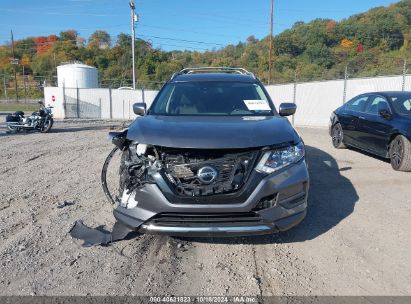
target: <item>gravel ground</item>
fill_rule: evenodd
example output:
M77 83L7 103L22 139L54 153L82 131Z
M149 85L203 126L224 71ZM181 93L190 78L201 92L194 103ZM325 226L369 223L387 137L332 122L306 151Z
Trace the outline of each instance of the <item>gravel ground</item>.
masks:
M272 236L228 239L222 238L188 239L143 235L116 243L112 246L84 248L67 233L78 218L89 226L107 225L109 229L113 223L111 208L105 198L99 182L100 171L104 160L112 147L106 138L107 132L120 124L96 122L56 123L53 133L47 134L36 133L12 135L5 135L4 123L0 131L0 295L272 295L411 295L411 244L409 236L411 229L411 201L410 174L394 172L388 162L351 150L333 150L326 130L304 128L298 129L307 144L312 180L308 216L299 226L288 232Z

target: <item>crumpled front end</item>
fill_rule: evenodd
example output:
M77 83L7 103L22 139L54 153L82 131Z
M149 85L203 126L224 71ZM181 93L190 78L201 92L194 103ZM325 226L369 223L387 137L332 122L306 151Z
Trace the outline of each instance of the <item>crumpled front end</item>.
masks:
M142 144L131 142L123 152L123 159L120 171L119 206L113 211L116 219L131 229L147 233L156 233L172 235L201 236L226 236L264 234L287 230L302 221L306 213L309 178L305 159L270 174L258 172L256 166L264 154L262 148L238 149L197 149L171 148Z

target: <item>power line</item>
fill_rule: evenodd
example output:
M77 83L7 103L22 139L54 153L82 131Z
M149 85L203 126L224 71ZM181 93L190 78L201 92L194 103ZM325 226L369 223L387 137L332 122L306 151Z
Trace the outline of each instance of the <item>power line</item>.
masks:
M166 30L171 31L175 31L191 33L196 34L209 35L216 36L233 38L242 39L240 36L236 36L223 34L219 33L214 33L198 31L189 30L181 28L167 27L156 26L143 24L140 24L139 27L143 27L150 28Z
M213 45L224 46L223 44L219 43L210 42L200 41L191 40L172 38L168 37L164 37L145 35L140 35L140 37L154 38L157 39L168 40L185 42L190 43L202 44L209 45Z
M169 37L160 36L146 35L138 35L141 37L156 39L164 40L177 41L192 44L214 45L219 46L224 46L224 45L220 43L204 41L194 40L181 39ZM52 45L56 43L57 42L67 41L72 42L77 42L77 39L74 39L70 40L60 40L52 41L36 42L33 40L36 46L39 45ZM25 45L31 45L31 43L25 42L16 42L20 45L18 46ZM40 36L38 37L43 37L47 38L47 36Z

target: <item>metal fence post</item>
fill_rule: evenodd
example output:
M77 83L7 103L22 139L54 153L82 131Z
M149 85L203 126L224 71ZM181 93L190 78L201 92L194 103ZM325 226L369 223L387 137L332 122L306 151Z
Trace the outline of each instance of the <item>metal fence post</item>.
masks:
M407 67L407 61L408 60L404 59L403 72L402 88L402 91L405 91L406 82L407 70L408 72Z
M294 82L293 91L293 103L296 104L297 87L297 69L295 72ZM295 121L295 114L293 114L292 117L292 125L294 125Z
M109 90L109 112L110 110L109 116L111 120L113 116L112 109L112 90L110 85Z
M7 96L7 92L6 79L6 75L3 75L4 92L5 97L6 101L8 97Z
M145 91L143 86L142 89L142 102L145 103Z
M63 104L64 114L64 118L68 118L66 117L67 113L67 109L66 98L65 89L65 85L63 82L62 94L63 92Z
M77 107L76 105L77 109L77 118L80 118L80 109L79 94L79 89L77 85L76 92L76 103Z
M349 78L348 71L348 65L346 65L345 70L344 79L344 83L343 100L343 104L345 104L347 95L347 90L348 76Z
M99 118L101 119L102 117L102 105L101 98L99 98L99 102L100 116Z

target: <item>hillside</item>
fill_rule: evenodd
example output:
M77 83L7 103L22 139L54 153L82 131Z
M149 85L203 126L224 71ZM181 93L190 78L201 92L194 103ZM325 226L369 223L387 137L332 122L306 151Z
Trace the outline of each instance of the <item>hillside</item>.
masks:
M378 7L338 22L327 19L318 19L308 23L298 22L291 28L276 36L274 40L273 73L273 83L293 82L296 76L299 81L342 78L347 65L350 77L401 74L403 67L403 59L411 60L411 0L403 0L388 7ZM131 84L131 36L121 33L114 41L105 31L97 31L87 40L79 36L76 30L61 32L58 36L53 34L47 37L31 37L15 42L16 55L21 60L18 67L19 87L22 86L23 65L28 82L41 84L44 80L49 84L55 81L56 72L55 67L61 63L71 61L79 61L98 67L101 79L101 86L117 87ZM264 82L268 78L268 37L259 40L252 36L245 41L216 50L203 52L189 51L176 51L168 52L152 48L149 42L138 39L136 48L139 85L148 88L157 88L175 71L188 66L233 66L244 67L256 73ZM13 68L10 63L11 49L10 44L0 46L0 75L4 74L11 96ZM36 96L38 88L34 88L27 94Z

